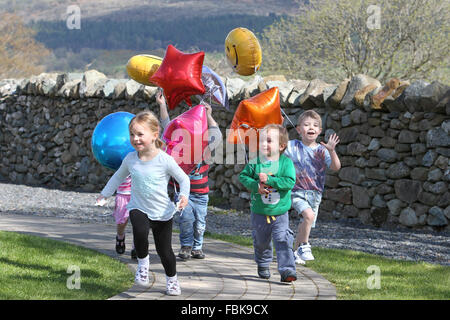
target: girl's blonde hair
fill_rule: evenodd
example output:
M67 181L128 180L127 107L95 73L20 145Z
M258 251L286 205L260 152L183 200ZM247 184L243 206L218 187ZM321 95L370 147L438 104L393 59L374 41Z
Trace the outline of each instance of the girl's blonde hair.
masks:
M160 134L161 128L158 120L154 113L150 111L141 111L143 112L139 112L130 122L129 126L129 130L134 122L135 124L135 122L140 124L145 125L153 132L158 132L158 137ZM155 146L161 150L164 146L164 142L159 138L157 138L155 142Z
M277 129L279 133L279 144L280 146L284 145L283 151L282 149L281 152L282 154L287 147L287 146L289 139L289 137L287 129L281 125L277 124L268 124L261 130L265 131L271 129Z

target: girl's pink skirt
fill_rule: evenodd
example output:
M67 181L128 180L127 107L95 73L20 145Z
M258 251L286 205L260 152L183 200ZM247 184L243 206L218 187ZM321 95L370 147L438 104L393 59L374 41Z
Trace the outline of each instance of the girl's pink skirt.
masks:
M115 217L116 224L123 224L127 222L129 215L129 213L127 209L127 204L129 203L130 199L130 195L128 194L116 194L115 201L115 208L113 213L114 219Z

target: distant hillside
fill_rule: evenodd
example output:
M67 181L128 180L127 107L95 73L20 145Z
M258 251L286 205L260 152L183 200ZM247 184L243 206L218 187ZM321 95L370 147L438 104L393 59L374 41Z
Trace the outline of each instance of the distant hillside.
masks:
M79 5L82 19L110 18L117 20L144 20L148 21L157 20L172 20L180 18L209 17L220 15L240 14L249 15L260 15L265 16L270 13L281 14L291 14L299 4L298 0L177 0L129 0L125 1L120 0L0 0L0 11L14 12L23 18L26 23L33 21L52 21L65 19L68 5ZM306 2L309 0L303 0L299 2Z
M120 77L126 76L125 64L132 55L140 53L163 55L168 44L172 44L182 51L197 50L205 51L206 55L205 62L224 74L230 71L223 54L225 37L235 27L245 27L257 33L283 16L295 14L300 3L305 3L309 0L134 0L0 0L0 12L12 12L22 18L24 22L37 31L35 38L53 52L44 64L47 72L80 72L90 68L95 68L111 76ZM68 30L66 23L68 16L67 11L68 5L79 5L81 13L81 29Z
M54 49L63 47L77 52L83 48L88 48L110 50L152 50L165 47L171 43L181 50L188 50L193 47L206 51L219 51L223 50L224 41L229 31L237 27L245 27L256 33L258 33L281 17L274 14L266 16L242 15L225 15L210 17L154 21L136 20L118 21L111 18L100 18L83 20L80 30L69 30L66 26L64 21L40 21L31 25L38 31L35 38L49 48Z

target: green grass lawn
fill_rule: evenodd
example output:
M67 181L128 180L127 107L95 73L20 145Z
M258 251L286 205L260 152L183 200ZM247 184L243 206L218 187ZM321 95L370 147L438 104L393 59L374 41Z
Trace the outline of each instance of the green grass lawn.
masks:
M306 266L320 274L336 286L338 299L347 300L393 300L397 299L408 300L422 299L427 300L450 300L450 267L422 262L414 262L390 259L375 255L356 251L313 247L314 261L307 262ZM248 237L212 234L207 232L204 236L252 247L252 239ZM375 270L379 271L379 282L377 283Z
M106 299L126 290L132 286L134 278L132 271L124 264L115 259L96 251L58 241L16 233L0 231L0 299L14 300L18 299L29 300L63 300L70 299L93 300ZM76 269L69 270L69 266L76 266L79 271L79 289L77 289Z

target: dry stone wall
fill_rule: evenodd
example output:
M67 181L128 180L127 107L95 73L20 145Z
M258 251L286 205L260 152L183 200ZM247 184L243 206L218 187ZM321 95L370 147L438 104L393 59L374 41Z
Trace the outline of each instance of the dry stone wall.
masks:
M214 108L213 115L219 124L225 138L236 108L240 101L274 86L279 88L282 109L290 119L284 119L291 139L299 138L292 124L304 110L314 109L323 117L323 132L319 139L326 139L335 131L342 140L336 149L343 165L338 173L328 171L325 190L320 210L321 219L356 218L367 224L379 226L399 224L415 228L449 229L450 209L449 174L450 142L450 87L438 82L415 81L411 83L394 79L384 84L365 75L357 75L335 84L328 84L319 79L286 81L283 77L256 78L248 83L239 78L225 79L230 101L230 111L220 107ZM15 183L85 191L100 191L113 172L99 165L92 156L90 141L95 126L103 117L113 112L126 111L134 113L147 109L160 113L155 101L156 88L147 87L127 79L111 79L94 70L83 73L43 74L27 79L9 79L0 81L0 179ZM239 182L238 176L245 164L216 163L211 166L209 177L212 195L225 199L232 208L248 209L250 195ZM187 106L183 104L169 112L172 118L187 110Z

